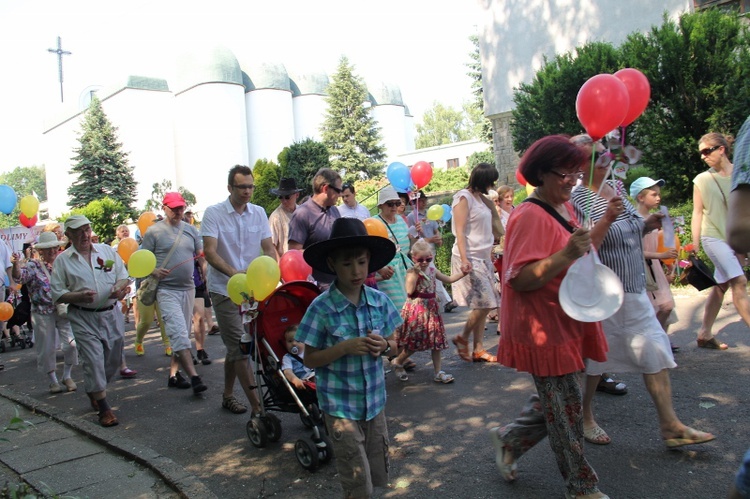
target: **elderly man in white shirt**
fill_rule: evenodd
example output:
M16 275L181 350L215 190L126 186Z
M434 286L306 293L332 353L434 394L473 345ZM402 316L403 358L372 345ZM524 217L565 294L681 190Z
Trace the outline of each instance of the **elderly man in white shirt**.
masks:
M107 383L118 370L122 359L124 336L124 319L118 303L129 291L128 273L122 260L115 250L104 244L93 244L91 238L92 232L90 222L84 215L72 215L64 222L65 234L71 243L70 247L58 256L53 266L51 277L52 301L58 303L69 303L68 316L80 356L83 361L84 387L94 409L98 411L99 422L104 428L119 424L106 398Z

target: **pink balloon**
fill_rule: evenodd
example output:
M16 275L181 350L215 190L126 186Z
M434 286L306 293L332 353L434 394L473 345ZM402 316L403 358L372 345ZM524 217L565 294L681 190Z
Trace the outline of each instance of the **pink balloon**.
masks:
M636 69L630 68L624 68L613 75L623 82L629 94L629 106L628 111L620 126L627 126L637 119L643 112L647 106L650 98L650 85L648 79L643 73Z
M593 140L597 141L622 123L629 108L629 97L627 89L622 81L613 75L607 74L599 74L586 81L579 90L576 101L576 111L579 120Z
M411 178L417 189L421 189L427 185L430 181L432 177L433 173L432 166L428 163L424 161L418 161L412 166L411 171Z
M281 277L284 282L299 281L306 281L312 272L312 268L304 260L302 250L289 250L283 255L279 261L279 266Z

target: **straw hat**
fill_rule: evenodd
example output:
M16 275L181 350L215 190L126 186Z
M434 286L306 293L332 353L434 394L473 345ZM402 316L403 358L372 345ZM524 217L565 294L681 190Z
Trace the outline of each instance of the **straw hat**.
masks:
M34 246L35 249L47 249L51 248L60 247L63 243L57 239L56 233L52 232L42 232L39 236L38 242Z

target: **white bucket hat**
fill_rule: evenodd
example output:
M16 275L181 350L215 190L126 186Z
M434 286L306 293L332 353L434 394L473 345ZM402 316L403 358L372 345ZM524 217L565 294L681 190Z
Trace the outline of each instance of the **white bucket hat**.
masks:
M596 253L592 251L577 260L569 269L561 284L559 292L559 300L563 309L568 316L581 322L599 322L612 316L620 309L624 298L624 291L621 281L613 271L601 263Z

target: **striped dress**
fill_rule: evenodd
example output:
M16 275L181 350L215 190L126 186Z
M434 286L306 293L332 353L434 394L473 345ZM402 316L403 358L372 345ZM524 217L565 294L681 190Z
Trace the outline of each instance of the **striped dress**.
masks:
M401 311L407 297L405 287L406 270L413 265L408 255L410 248L410 241L408 235L408 227L401 216L396 216L396 221L392 224L387 222L383 217L377 216L387 226L389 239L396 244L397 251L394 257L389 264L394 270L394 274L389 280L378 281L378 289L386 294L391 300L398 311Z

